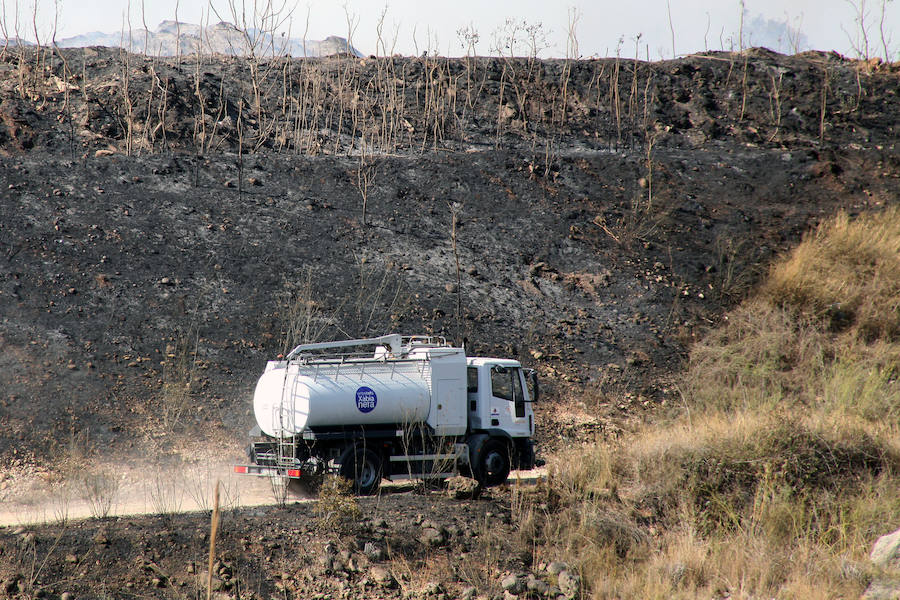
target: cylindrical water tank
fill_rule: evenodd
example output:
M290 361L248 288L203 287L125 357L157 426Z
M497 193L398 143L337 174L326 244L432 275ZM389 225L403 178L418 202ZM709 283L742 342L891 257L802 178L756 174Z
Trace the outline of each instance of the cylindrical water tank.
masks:
M296 364L281 365L266 371L258 381L254 396L254 411L257 423L265 434L275 437L288 437L299 433L309 427L342 427L366 425L405 425L423 422L428 416L430 408L430 387L423 374L422 361L361 361L356 363L305 365Z

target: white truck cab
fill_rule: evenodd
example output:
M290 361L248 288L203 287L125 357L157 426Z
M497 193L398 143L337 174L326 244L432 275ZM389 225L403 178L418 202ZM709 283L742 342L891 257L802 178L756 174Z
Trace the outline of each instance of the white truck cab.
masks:
M467 394L470 430L482 430L499 429L508 433L510 437L531 437L534 433L534 420L532 407L534 386L529 390L529 380L525 371L517 361L506 359L471 357L467 359Z

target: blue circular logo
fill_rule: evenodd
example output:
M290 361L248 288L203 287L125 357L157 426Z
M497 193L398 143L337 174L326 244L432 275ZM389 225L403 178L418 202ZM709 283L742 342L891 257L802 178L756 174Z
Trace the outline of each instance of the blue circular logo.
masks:
M368 387L364 386L357 389L356 394L356 404L359 411L363 413L368 413L375 409L377 402L377 397L375 391Z

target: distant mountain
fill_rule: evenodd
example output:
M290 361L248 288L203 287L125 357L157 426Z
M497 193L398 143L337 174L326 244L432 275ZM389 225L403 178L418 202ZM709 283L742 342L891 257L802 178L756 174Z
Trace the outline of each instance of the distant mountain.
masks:
M349 45L344 37L330 36L323 40L305 40L278 35L273 36L268 33L252 29L244 31L227 22L220 22L205 28L195 24L165 20L153 31L142 28L115 33L92 32L63 39L57 42L60 47L78 47L95 46L122 47L132 52L163 56L201 52L229 55L254 55L262 57L281 55L316 57L344 54L363 56L358 50Z

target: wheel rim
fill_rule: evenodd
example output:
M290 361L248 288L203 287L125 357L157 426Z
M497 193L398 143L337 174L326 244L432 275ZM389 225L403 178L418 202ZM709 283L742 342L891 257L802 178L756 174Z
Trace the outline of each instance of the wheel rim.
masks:
M367 488L373 485L377 476L377 470L374 464L368 460L363 460L358 475L357 480L359 488Z
M500 474L505 469L505 460L501 453L497 451L491 451L485 458L485 470L487 475L492 476Z

